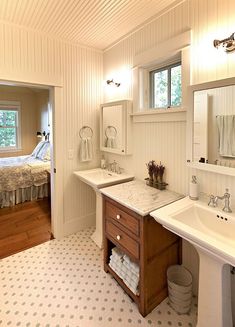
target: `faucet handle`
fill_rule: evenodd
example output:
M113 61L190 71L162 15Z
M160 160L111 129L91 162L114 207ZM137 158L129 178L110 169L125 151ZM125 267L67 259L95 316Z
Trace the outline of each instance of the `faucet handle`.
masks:
M108 171L112 171L112 163L108 163L107 165L107 169Z
M211 194L210 197L208 204L208 206L215 207L216 207L216 205L215 196Z
M124 173L124 168L118 167L117 174L122 174L123 171Z

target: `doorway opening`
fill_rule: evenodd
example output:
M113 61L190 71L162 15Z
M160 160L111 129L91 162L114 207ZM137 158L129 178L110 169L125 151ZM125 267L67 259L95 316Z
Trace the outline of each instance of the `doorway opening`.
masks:
M53 158L53 132L54 92L53 88L46 86L28 84L1 82L0 87L0 173L1 177L0 182L0 259L5 257L42 243L53 238L53 234L52 225L53 221L52 212L54 198L51 194L52 184L51 172L54 171Z

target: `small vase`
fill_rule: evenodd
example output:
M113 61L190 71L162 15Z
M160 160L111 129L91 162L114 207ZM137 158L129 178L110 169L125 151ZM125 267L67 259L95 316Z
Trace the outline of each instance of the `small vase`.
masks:
M154 174L153 178L153 182L156 184L158 181L158 175L156 174Z
M149 184L152 185L153 183L153 174L149 174Z

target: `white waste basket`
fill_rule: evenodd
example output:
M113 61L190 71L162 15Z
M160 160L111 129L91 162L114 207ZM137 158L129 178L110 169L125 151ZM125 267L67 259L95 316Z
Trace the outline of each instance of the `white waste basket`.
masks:
M192 276L190 272L184 267L180 265L173 265L168 268L167 271L168 291L169 301L172 308L177 312L181 314L185 314L189 312L191 308L192 296Z

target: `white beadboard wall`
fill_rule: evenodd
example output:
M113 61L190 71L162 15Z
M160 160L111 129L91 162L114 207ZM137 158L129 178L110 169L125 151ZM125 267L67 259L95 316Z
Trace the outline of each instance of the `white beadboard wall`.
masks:
M175 8L126 38L104 52L104 80L114 78L114 80L123 83L119 89L105 88L105 102L109 101L128 98L132 100L132 69L134 56L190 28L192 31L190 67L191 71L191 84L195 84L235 76L235 65L234 54L230 55L217 51L213 46L213 40L228 37L234 30L235 13L234 6L234 0L187 0ZM160 122L158 123L135 123L133 133L134 144L133 155L128 157L124 157L106 154L109 160L117 160L126 170L134 172L135 176L142 179L146 174L145 162L152 159L161 160L166 165L167 171L166 177L170 189L187 194L188 190L189 176L194 172L198 177L201 192L223 194L225 187L229 187L235 201L235 187L234 178L201 171L196 172L186 168L186 122ZM198 258L194 249L184 242L184 262L191 270L195 278L194 292L197 293L198 263ZM235 307L233 303L233 311L235 317ZM233 289L235 285L235 281L233 281Z
M235 76L235 65L234 54L229 55L221 51L216 50L212 45L212 41L215 39L222 39L227 37L233 33L235 17L234 4L234 0L193 0L190 2L191 22L193 39L192 46L191 68L192 72L191 79L192 84L201 83ZM232 201L235 200L235 179L232 177L201 171L195 171L191 170L190 175L194 172L197 176L200 184L200 190L208 194L223 194L226 187L228 187L232 196Z
M104 80L112 78L122 83L121 87L117 89L111 89L106 86L104 96L106 102L119 99L132 98L132 74L133 60L134 56L154 46L163 41L173 37L189 28L192 30L191 61L190 65L191 73L191 84L201 83L235 76L235 64L234 55L228 55L213 48L213 39L226 37L232 33L234 29L235 11L233 10L234 6L234 0L186 0L175 8L127 37L115 45L104 52ZM180 123L174 123L153 123L152 132L155 128L155 141L152 140L152 135L148 134L150 123L143 124L146 128L140 127L141 124L134 124L134 143L137 144L134 149L133 156L128 158L123 158L119 156L109 156L111 161L115 157L128 171L134 169L136 176L142 178L146 160L154 159L158 160L162 160L161 156L162 154L159 150L159 140L169 139L170 135L181 144L185 142L185 136L180 128L181 134L177 132L177 129L170 129L170 134L169 136L167 128L160 133L159 125L169 126L168 124L177 126ZM174 150L171 158L164 162L167 168L173 167L171 162L174 161L176 169L175 173L178 177L178 189L187 193L188 187L187 188L188 180L185 180L185 166L181 157L187 157L183 149L184 154L179 153L177 157ZM213 192L223 192L224 187L227 183L227 178L220 175L198 172L201 177L201 189L203 192L205 183L203 179L210 175L216 182L217 187L210 190ZM170 175L168 181L175 190L175 181L172 183ZM141 147L137 146L140 142L141 138ZM234 186L231 190L234 194Z
M112 155L108 155L109 160L116 159L124 169L134 173L136 177L143 179L147 177L146 162L153 159L159 162L160 160L166 167L166 180L169 184L170 189L183 193L187 191L187 174L185 170L185 152L186 144L185 140L186 126L186 121L180 122L168 122L134 123L133 126L133 155L128 157L124 157ZM121 86L115 89L106 86L104 95L106 102L118 99L132 99L133 95L132 84L132 69L134 56L144 51L189 29L189 3L186 1L136 32L132 34L121 42L104 52L104 79L114 78L115 81L121 82Z
M213 39L223 39L231 35L234 31L235 12L234 7L234 0L190 0L190 10L192 33L192 38L191 65L192 73L191 80L192 84L196 84L230 77L233 77L235 73L235 66L234 55L227 55L225 52L217 50L213 47Z
M81 182L72 175L74 170L87 169L96 167L100 164L99 143L99 106L102 101L102 82L103 66L102 53L90 50L90 49L63 43L61 49L63 61L61 66L64 83L64 97L63 102L66 109L66 114L64 117L66 140L65 147L65 158L70 148L74 153L74 160L65 160L64 175L64 197L65 217L67 220L67 227L68 231L77 230L83 228L88 224L94 223L95 211L95 196L91 188ZM80 142L79 131L84 124L89 126L94 130L93 139L94 160L88 163L80 163L78 159L79 155L78 147Z
M0 76L17 76L17 80L24 79L29 76L36 80L41 80L46 77L50 76L58 76L58 80L62 80L62 116L64 127L60 142L64 154L61 159L63 162L63 176L64 192L63 196L64 206L64 234L68 234L95 223L95 198L92 190L77 179L73 177L73 171L97 166L100 157L97 152L99 136L98 121L98 109L99 105L102 101L102 89L103 59L102 52L60 41L39 33L12 25L0 22L0 42L1 46L0 59ZM79 136L78 135L79 129L84 125L90 125L94 131L93 143L94 147L94 159L88 164L80 163L78 157ZM68 158L68 148L74 153L74 158L70 160Z

